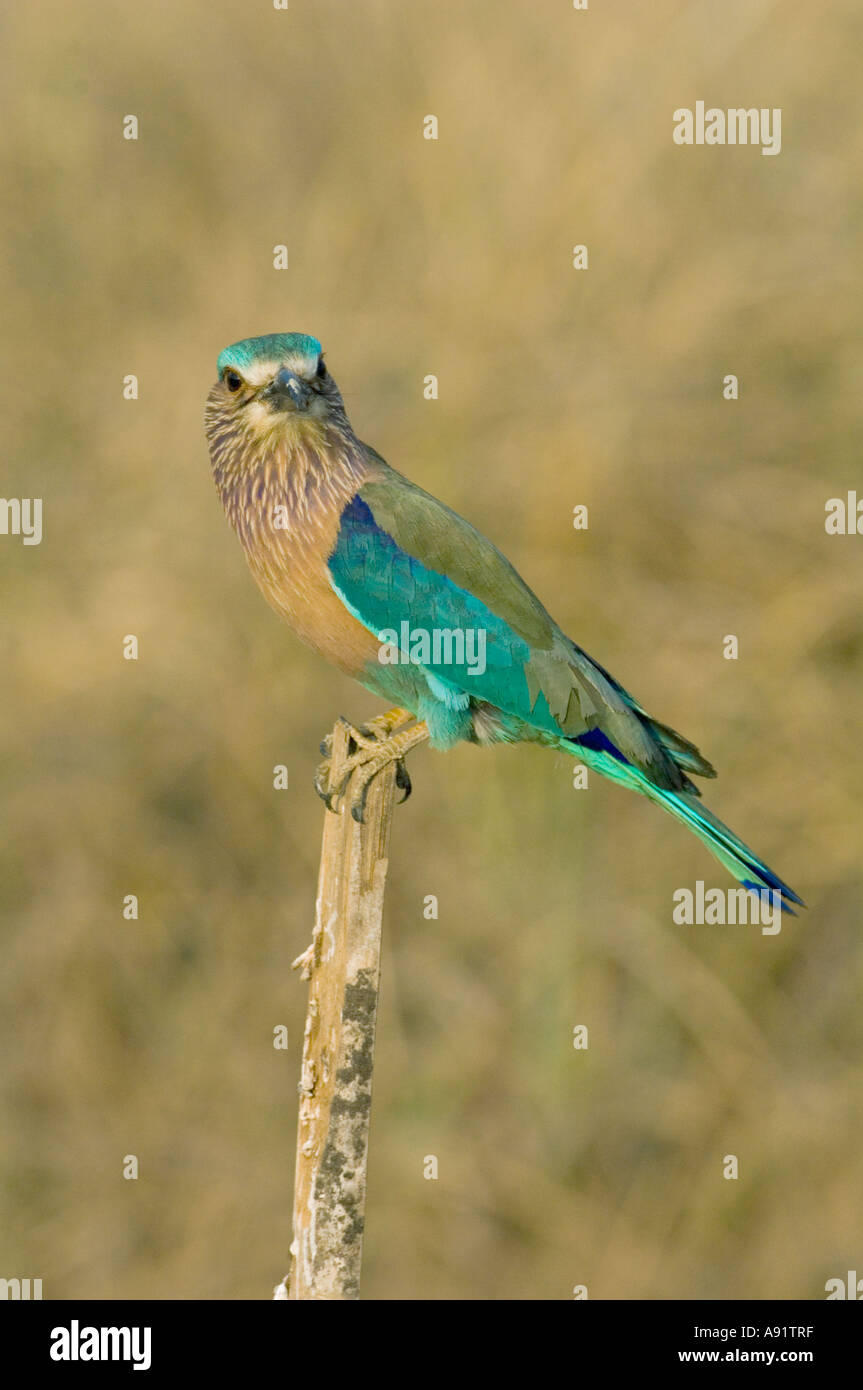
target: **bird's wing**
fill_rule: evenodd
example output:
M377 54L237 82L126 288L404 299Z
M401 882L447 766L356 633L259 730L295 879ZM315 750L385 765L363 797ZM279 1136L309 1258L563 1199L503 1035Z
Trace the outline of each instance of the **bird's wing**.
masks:
M485 671L472 673L468 664L422 659L422 667L445 688L483 700L536 728L616 754L635 765L658 787L694 789L682 769L710 776L713 771L689 741L651 720L620 685L563 634L508 560L466 520L374 457L377 476L364 484L343 512L336 544L328 562L332 583L349 610L375 635L400 630L405 621L413 632L481 630L485 635Z

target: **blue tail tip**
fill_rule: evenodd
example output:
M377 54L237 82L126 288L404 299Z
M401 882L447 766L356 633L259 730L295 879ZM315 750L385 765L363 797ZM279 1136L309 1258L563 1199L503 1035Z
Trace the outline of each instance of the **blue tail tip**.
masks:
M741 880L741 885L748 890L760 895L766 892L778 895L780 911L794 917L798 915L789 904L793 902L805 908L805 902L792 890L780 880L771 875L770 879L766 878L760 881L750 880Z

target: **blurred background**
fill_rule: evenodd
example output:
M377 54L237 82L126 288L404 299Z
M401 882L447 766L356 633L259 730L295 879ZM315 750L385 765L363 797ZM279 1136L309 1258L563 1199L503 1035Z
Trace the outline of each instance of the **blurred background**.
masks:
M3 496L44 498L42 545L0 535L2 1031L0 1276L43 1278L45 1298L266 1298L287 1267L301 1037L307 991L289 965L310 940L323 810L311 787L320 738L340 713L362 721L378 704L300 645L258 595L212 487L201 416L220 348L244 336L297 329L321 338L358 435L495 540L566 629L656 715L695 740L720 771L706 799L811 905L773 938L752 927L674 926L674 889L731 884L697 840L651 805L597 779L575 791L570 760L528 748L414 754L414 794L393 828L373 1114L363 1294L366 1299L566 1299L582 1283L593 1298L823 1298L825 1281L863 1267L863 945L860 932L863 631L863 538L825 534L825 501L861 487L861 9L851 2L659 0L574 11L568 0L403 4L396 0L291 0L288 12L222 0L70 5L47 0L3 15ZM671 113L696 104L782 108L782 153L674 145ZM739 401L722 399L725 374L739 375ZM588 1025L589 1051L572 1049L574 1025ZM124 1155L138 1155L140 1179L123 1181ZM289 790L272 789L275 764L289 766ZM138 636L139 661L122 659L124 635ZM740 1179L723 1180L724 1155L738 1155ZM588 245L589 270L571 268L577 243ZM575 505L589 507L589 530L572 529ZM137 142L121 138L126 114L140 120ZM422 139L425 115L438 116L439 140ZM289 1027L288 1053L272 1047L276 1025ZM139 895L139 920L122 918L128 893ZM739 660L723 659L725 635L738 636ZM139 377L139 400L122 398L128 373ZM428 373L439 376L439 400L422 397ZM289 246L289 269L272 268L278 243ZM425 895L438 895L439 919L423 918Z

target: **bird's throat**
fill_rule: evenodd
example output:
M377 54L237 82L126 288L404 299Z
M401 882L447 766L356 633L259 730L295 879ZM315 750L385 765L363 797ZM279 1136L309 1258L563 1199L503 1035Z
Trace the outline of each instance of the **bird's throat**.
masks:
M362 447L352 435L321 421L289 417L265 433L251 422L242 426L214 419L206 422L214 479L227 515L245 547L281 545L302 533L329 529L367 474L367 464Z

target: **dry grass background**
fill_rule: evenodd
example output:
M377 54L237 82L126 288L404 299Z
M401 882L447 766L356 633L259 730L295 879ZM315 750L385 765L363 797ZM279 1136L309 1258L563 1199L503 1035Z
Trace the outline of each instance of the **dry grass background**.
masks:
M598 781L576 793L568 760L529 749L416 754L413 799L394 827L373 1122L364 1297L566 1299L583 1282L593 1298L824 1297L824 1280L860 1266L863 1163L860 727L863 539L824 535L824 501L861 485L861 11L855 3L656 2L572 11L566 0L495 3L293 0L287 13L224 1L44 4L8 9L3 24L3 495L44 497L43 545L2 538L2 1086L0 1275L43 1278L46 1297L262 1298L286 1269L303 988L288 967L310 936L322 810L310 787L319 739L337 713L366 717L376 703L297 644L257 595L210 484L201 413L220 348L246 334L300 329L321 337L359 434L500 543L564 627L656 713L696 740L721 770L708 801L805 896L811 909L773 939L746 928L672 926L672 890L725 878L697 842L651 806ZM783 151L677 148L670 113L699 100L783 108ZM740 374L740 402L721 400L724 373ZM589 272L569 268L574 242L589 244ZM590 1052L571 1050L573 1024L589 1024ZM121 660L123 634L139 635L140 661ZM571 508L588 503L590 531L572 531ZM125 373L140 375L140 401L121 399ZM440 375L440 401L422 400L425 373ZM120 138L125 113L140 117L139 142ZM724 634L739 635L740 661L722 660ZM291 1031L287 1056L270 1045L276 1023ZM124 922L120 902L138 893L140 921ZM124 1154L140 1157L139 1181L121 1179ZM722 1180L724 1154L739 1155L740 1180ZM277 762L290 766L289 792L270 786ZM289 244L290 270L271 269L277 242ZM441 121L437 144L420 138L428 112ZM422 1156L434 1153L441 1178L423 1181ZM440 896L439 921L423 920L427 893Z

